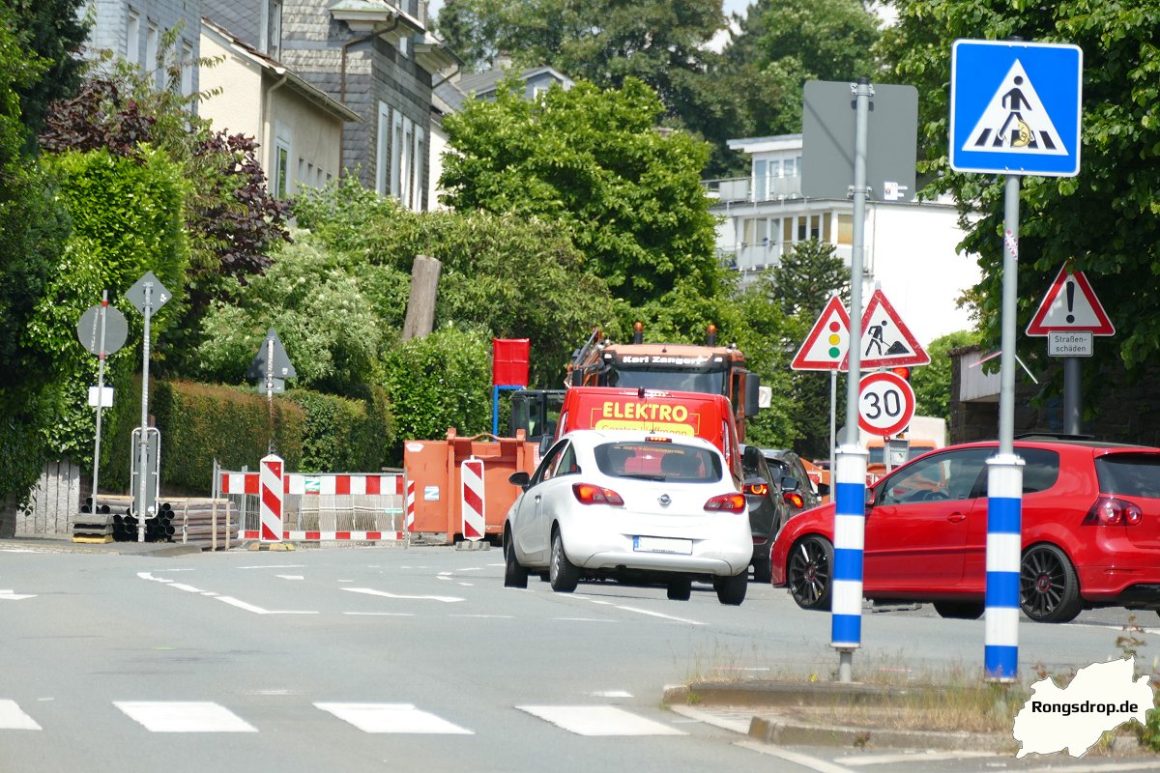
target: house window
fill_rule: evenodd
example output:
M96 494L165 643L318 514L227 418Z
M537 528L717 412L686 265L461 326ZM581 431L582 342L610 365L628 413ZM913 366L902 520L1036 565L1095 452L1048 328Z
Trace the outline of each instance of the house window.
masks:
M765 201L768 197L768 191L767 172L768 162L764 159L755 159L754 164L754 201Z
M393 118L393 130L391 162L390 194L397 198L401 198L401 177L404 147L403 142L404 133L403 128L403 116L395 111Z
M271 0L269 8L269 22L268 31L267 50L270 56L276 59L280 58L282 30L282 0Z
M383 102L378 102L378 109L376 155L376 192L383 196L388 193L388 182L391 165L389 153L390 145L390 108Z
M416 127L415 133L414 190L411 208L416 211L422 211L423 205L423 194L425 190L425 166L426 154L425 131L420 127Z
M274 196L278 199L284 199L288 197L289 183L289 167L290 149L288 143L282 139L277 139L275 149L275 163Z
M130 8L127 13L126 30L126 51L125 56L127 61L139 65L144 64L141 60L140 39L140 14Z
M800 169L800 162L801 158L799 155L798 157L788 158L783 161L783 177L797 177Z
M181 48L181 92L182 96L190 96L193 92L193 86L194 60L193 47L191 43L183 41Z
M853 228L852 215L842 214L838 214L837 237L837 242L839 245L852 246L853 238Z
M158 88L164 88L164 71L158 64L159 29L155 23L151 22L147 25L145 51L145 58L142 64L146 72L153 73L154 81Z

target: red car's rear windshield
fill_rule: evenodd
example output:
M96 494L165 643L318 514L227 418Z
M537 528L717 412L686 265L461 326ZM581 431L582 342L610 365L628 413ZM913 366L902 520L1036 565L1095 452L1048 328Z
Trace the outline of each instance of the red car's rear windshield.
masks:
M722 479L723 471L720 457L707 449L667 442L631 441L604 443L594 449L595 456L600 473L614 477L635 478L688 482L716 482Z
M1160 453L1116 453L1096 457L1095 464L1101 493L1148 498L1160 498Z

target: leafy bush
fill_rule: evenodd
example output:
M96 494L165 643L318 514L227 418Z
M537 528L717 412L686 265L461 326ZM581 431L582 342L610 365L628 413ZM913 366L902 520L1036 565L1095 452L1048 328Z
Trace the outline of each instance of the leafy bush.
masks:
M298 470L310 472L377 471L388 461L388 455L394 444L393 422L386 404L385 396L380 388L369 403L305 390L294 390L286 394L285 399L300 406L306 415L302 441L302 458Z
M386 387L396 419L399 439L442 439L448 427L456 427L460 435L476 434L490 429L490 396L491 380L489 356L490 342L478 333L461 331L450 327L439 329L426 337L405 342L389 353L384 364Z

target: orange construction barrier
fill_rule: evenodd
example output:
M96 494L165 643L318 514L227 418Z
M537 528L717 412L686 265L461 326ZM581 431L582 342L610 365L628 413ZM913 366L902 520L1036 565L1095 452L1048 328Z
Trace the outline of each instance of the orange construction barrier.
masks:
M411 440L404 442L404 467L408 481L415 484L414 520L410 527L412 534L442 534L447 545L463 536L464 499L461 466L463 461L474 458L483 461L483 495L484 537L500 537L508 509L520 492L519 488L508 482L508 476L517 471L533 472L537 461L538 444L526 441L524 431L518 429L516 438L502 438L487 433L469 437L458 437L455 428L448 428L446 440L431 441Z

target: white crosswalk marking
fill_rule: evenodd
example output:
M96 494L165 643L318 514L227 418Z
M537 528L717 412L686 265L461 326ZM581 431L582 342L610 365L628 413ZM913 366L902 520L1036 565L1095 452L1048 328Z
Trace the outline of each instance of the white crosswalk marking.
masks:
M603 705L586 706L519 706L515 708L545 720L575 734L587 736L686 735L681 731L661 723L638 716L615 706Z
M114 701L117 708L152 732L191 733L224 732L258 732L255 728L221 705L210 702L118 701Z
M410 704L316 702L316 707L333 715L368 733L415 734L449 734L474 735L473 731L465 729L426 711L421 710Z
M30 716L23 712L15 701L6 699L0 699L0 729L9 730L40 730L41 728Z

